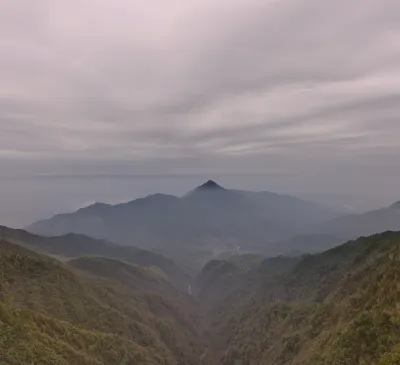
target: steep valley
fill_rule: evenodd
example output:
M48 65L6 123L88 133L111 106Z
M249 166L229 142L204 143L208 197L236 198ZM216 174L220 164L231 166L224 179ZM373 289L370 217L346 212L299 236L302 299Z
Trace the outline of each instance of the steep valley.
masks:
M320 254L297 257L274 257L246 266L230 261L211 261L202 270L192 284L192 296L176 286L169 276L158 265L139 265L118 259L92 255L59 260L6 239L0 241L0 365L38 364L91 364L110 364L267 365L337 365L369 364L374 365L394 365L400 363L400 286L400 233L389 232L346 243Z

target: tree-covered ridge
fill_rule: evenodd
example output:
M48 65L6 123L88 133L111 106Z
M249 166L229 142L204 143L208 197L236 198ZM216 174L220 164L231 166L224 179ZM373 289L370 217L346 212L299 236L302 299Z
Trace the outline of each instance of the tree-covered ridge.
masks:
M195 305L186 295L177 296L177 291L157 270L135 267L126 263L121 263L121 267L130 269L131 278L135 278L137 286L129 285L123 281L107 276L108 264L109 259L92 259L103 262L105 278L100 270L94 275L84 272L85 265L79 268L66 264L11 243L0 241L0 291L1 295L0 320L0 358L3 364L158 364L196 363L200 349L199 328ZM114 259L111 264L118 267L118 262ZM146 288L150 282L152 286L148 292Z
M109 241L96 239L80 234L74 234L70 233L61 236L47 237L35 235L23 230L17 229L12 229L4 226L0 226L0 238L10 242L15 243L42 253L53 255L58 258L65 259L83 256L101 256L113 258L126 261L137 265L157 267L161 269L169 278L174 285L182 289L186 290L191 279L187 272L180 267L172 260L164 257L155 253L133 247L126 247L118 245Z
M203 269L193 286L194 298L180 291L159 268L142 266L106 257L82 257L62 262L6 241L0 241L0 365L38 364L93 364L234 365L398 365L400 357L400 233L389 232L352 241L320 254L303 256L302 258L282 257L268 258L250 268L243 266L241 262L211 261Z
M159 356L156 351L151 351L148 347L142 346L119 335L82 329L67 322L43 315L31 310L18 308L0 302L0 364L5 365L37 364L44 365L63 365L142 364L146 365L161 364L174 364L174 359L166 356Z
M213 327L210 332L214 335L203 358L203 364L243 364L306 365L310 364L323 365L354 365L358 364L387 365L399 364L400 354L400 315L398 303L400 302L400 234L388 232L384 234L358 239L318 255L307 256L285 274L264 278L264 283L247 298L228 296L224 304L226 306L225 315L220 311L214 312Z

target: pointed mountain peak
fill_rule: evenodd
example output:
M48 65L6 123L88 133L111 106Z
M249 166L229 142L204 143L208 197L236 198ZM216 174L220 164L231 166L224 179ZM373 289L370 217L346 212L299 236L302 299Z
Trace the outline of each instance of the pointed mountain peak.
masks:
M224 190L224 188L219 185L215 182L211 180L208 180L207 182L202 185L198 187L198 189L205 190L214 190L219 189Z
M215 182L211 180L208 180L208 181L200 186L199 186L193 190L187 193L184 197L187 198L198 196L202 196L203 197L205 192L207 196L209 194L207 193L221 192L219 191L224 192L228 191Z

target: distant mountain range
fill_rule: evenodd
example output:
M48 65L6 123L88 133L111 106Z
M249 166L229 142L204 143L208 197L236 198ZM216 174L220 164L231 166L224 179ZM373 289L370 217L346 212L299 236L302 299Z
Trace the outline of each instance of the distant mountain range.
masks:
M390 206L376 210L370 211L365 213L345 215L338 217L324 224L318 228L319 232L330 235L334 235L343 239L354 239L360 236L368 236L372 234L379 233L390 230L395 231L400 230L400 201Z
M400 201L387 207L363 213L341 215L335 218L314 227L306 234L302 234L288 240L279 241L275 243L275 250L280 249L280 253L293 256L305 253L320 252L335 246L347 240L355 239L362 236L367 236L388 231L400 231Z
M216 253L239 248L246 251L260 251L276 255L276 247L271 243L293 238L298 234L309 231L313 227L320 225L339 215L327 207L293 197L266 192L253 192L225 189L213 181L209 181L190 192L181 198L169 195L157 194L122 204L114 205L97 203L69 214L61 214L49 219L40 221L29 226L27 230L33 233L50 236L72 233L83 234L96 238L109 240L127 246L135 246L174 257L192 263L194 257L199 268Z
M121 204L114 205L96 203L72 213L56 215L52 218L37 222L26 228L33 233L46 236L54 236L75 233L113 242L129 247L133 246L174 258L193 272L199 270L208 260L216 258L225 252L257 252L269 255L289 254L294 255L325 250L346 240L390 230L400 230L400 202L382 209L360 214L349 214L343 215L328 207L287 195L281 195L269 192L255 192L226 189L210 180L180 198L172 195L156 194Z

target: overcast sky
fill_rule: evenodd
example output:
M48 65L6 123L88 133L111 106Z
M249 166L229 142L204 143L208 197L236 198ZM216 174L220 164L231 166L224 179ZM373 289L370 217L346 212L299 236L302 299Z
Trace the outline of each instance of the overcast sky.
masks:
M400 197L400 0L89 0L71 1L49 0L2 0L0 6L0 224L22 225L48 214L70 210L96 200L112 202L125 200L156 191L180 194L210 176L232 187L323 196L358 196L372 204L385 204Z

